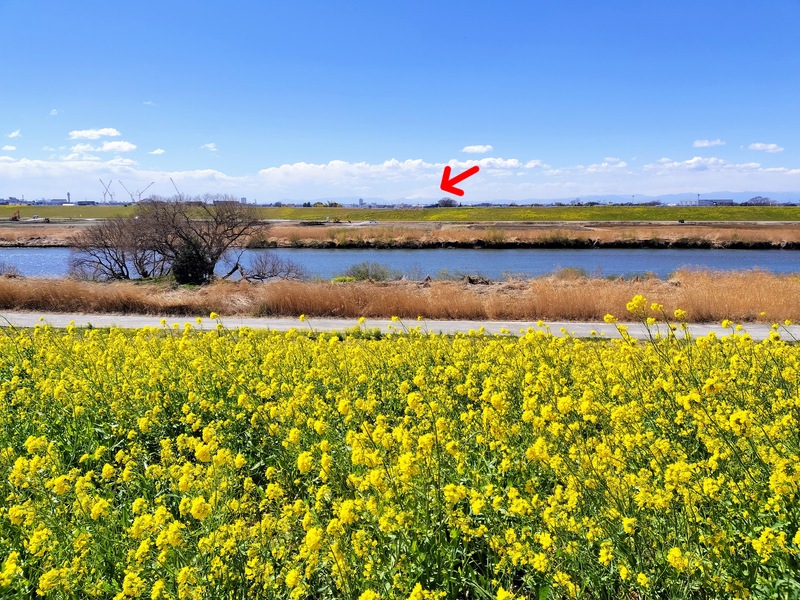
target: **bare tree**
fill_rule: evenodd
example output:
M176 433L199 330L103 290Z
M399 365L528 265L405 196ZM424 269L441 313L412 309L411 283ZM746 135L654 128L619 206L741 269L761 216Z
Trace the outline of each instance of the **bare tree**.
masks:
M230 248L252 234L260 224L254 207L242 204L227 196L206 196L200 201L181 201L177 199L152 199L139 206L138 216L148 231L147 245L170 261L173 275L179 283L201 284L208 283L213 276L216 265Z
M244 279L249 280L266 281L272 279L304 279L307 275L305 270L302 266L287 259L283 259L271 252L267 251L261 251L255 255L250 264L249 269L245 272L242 268L241 272Z
M100 222L83 230L72 239L73 254L70 259L70 273L85 278L106 280L129 279L134 275L145 278L163 276L169 272L170 264L162 255L147 246L142 225L134 218L115 217Z
M184 201L180 198L165 199L157 198L140 203L133 217L110 219L90 228L78 235L75 242L76 252L72 260L72 270L89 277L103 279L130 279L133 271L139 277L159 276L171 272L179 284L206 284L213 278L215 267L232 246L240 243L260 226L255 208L223 196L207 196L199 200Z

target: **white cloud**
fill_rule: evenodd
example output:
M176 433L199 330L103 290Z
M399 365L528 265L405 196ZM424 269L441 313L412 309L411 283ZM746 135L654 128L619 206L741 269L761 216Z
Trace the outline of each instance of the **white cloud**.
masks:
M200 146L200 149L209 150L207 151L213 152L217 152L218 150L215 143L207 143Z
M16 130L11 132L5 136L12 139L22 137L21 131L22 130L18 129Z
M74 153L97 152L129 152L135 150L138 146L126 141L107 141L99 146L94 146L90 144L77 144L71 147L71 151Z
M90 140L98 139L102 137L116 137L122 134L115 128L103 128L101 129L73 130L69 134L69 138L72 139L92 139Z
M474 153L481 154L489 152L493 150L493 145L469 145L462 148L462 152L467 153Z
M711 140L707 139L698 139L693 142L692 146L695 148L705 148L725 145L727 143L720 139Z
M751 143L748 147L749 150L764 151L770 153L779 153L784 151L784 148L777 145L773 143Z
M491 169L517 169L522 167L523 165L518 159L488 158L484 158L474 162L482 168ZM459 166L466 167L471 166L474 161L469 161L467 162L462 162L458 163Z
M727 167L730 163L722 159L714 157L702 157L696 156L692 158L682 161L676 161L666 158L659 159L656 163L644 165L644 170L649 171L662 172L678 170L685 171L694 171L721 170Z
M115 141L111 142L104 142L102 146L97 150L104 152L129 152L134 150L138 147L136 145L126 141Z
M158 148L150 152L149 153L149 154L154 155L162 155L166 152L164 149Z
M69 162L72 161L82 161L97 162L101 160L100 157L95 156L83 151L79 151L63 156L62 159Z
M90 144L77 144L73 146L72 145L71 149L73 153L77 153L90 152L95 151L95 147Z
M50 116L56 116L58 115L60 111L58 109L54 108L50 110L49 115Z
M124 166L131 167L137 165L137 161L130 159L118 157L107 161L105 164L115 166Z
M149 106L153 106L156 104L152 101L151 101L147 100L149 101L144 101L143 104Z
M628 166L626 162L622 161L618 158L612 157L605 157L603 162L590 165L584 168L587 173L597 173L610 172L616 170L625 168Z
M5 151L15 151L17 148L14 146L10 145L6 145L1 148L0 149L0 150Z
M529 169L545 167L548 166L541 160L536 159L538 160L532 160L528 161L524 164L524 168Z

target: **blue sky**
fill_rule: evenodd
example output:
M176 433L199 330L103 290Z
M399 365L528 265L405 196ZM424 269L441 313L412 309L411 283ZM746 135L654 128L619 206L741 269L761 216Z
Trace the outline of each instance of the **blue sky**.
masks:
M640 2L636 1L421 2L203 2L142 0L135 2L0 0L4 60L0 64L0 197L102 199L101 179L111 181L118 200L127 196L119 180L135 193L154 181L148 193L173 195L171 177L185 194L228 193L263 202L328 198L437 199L443 166L450 163L455 173L477 163L482 171L463 183L464 202L566 198L594 195L649 195L710 193L722 190L759 192L800 191L800 4L797 0Z

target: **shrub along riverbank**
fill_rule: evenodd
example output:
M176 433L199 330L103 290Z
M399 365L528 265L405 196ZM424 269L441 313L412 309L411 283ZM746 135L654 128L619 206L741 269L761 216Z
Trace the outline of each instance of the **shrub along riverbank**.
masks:
M645 277L606 279L585 277L580 271L565 270L552 275L535 279L488 282L484 280L364 282L279 281L270 283L222 282L200 287L180 287L165 283L130 282L96 283L64 279L0 278L0 310L6 310L173 315L204 315L214 311L222 315L344 317L348 318L397 316L405 318L504 320L601 320L606 313L623 314L627 302L634 294L642 294L663 305L668 312L681 307L691 322L710 322L725 319L769 322L776 319L800 320L800 276L776 275L760 271L722 272L680 270L667 279Z

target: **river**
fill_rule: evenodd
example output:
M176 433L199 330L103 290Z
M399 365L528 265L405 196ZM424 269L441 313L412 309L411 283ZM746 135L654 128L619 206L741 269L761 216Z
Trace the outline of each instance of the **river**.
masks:
M565 268L580 269L594 276L626 276L651 273L663 278L681 268L697 268L727 271L757 269L778 273L800 272L800 251L788 250L676 249L393 249L389 250L341 249L276 249L269 251L304 267L309 277L329 279L341 274L350 266L367 261L383 265L412 279L420 279L428 275L435 278L446 273L452 276L474 274L497 280L510 275L529 277L541 276ZM11 265L22 275L32 277L59 278L67 275L70 252L68 248L0 248L0 265ZM255 251L246 251L244 257L245 264ZM226 271L223 264L218 270Z

